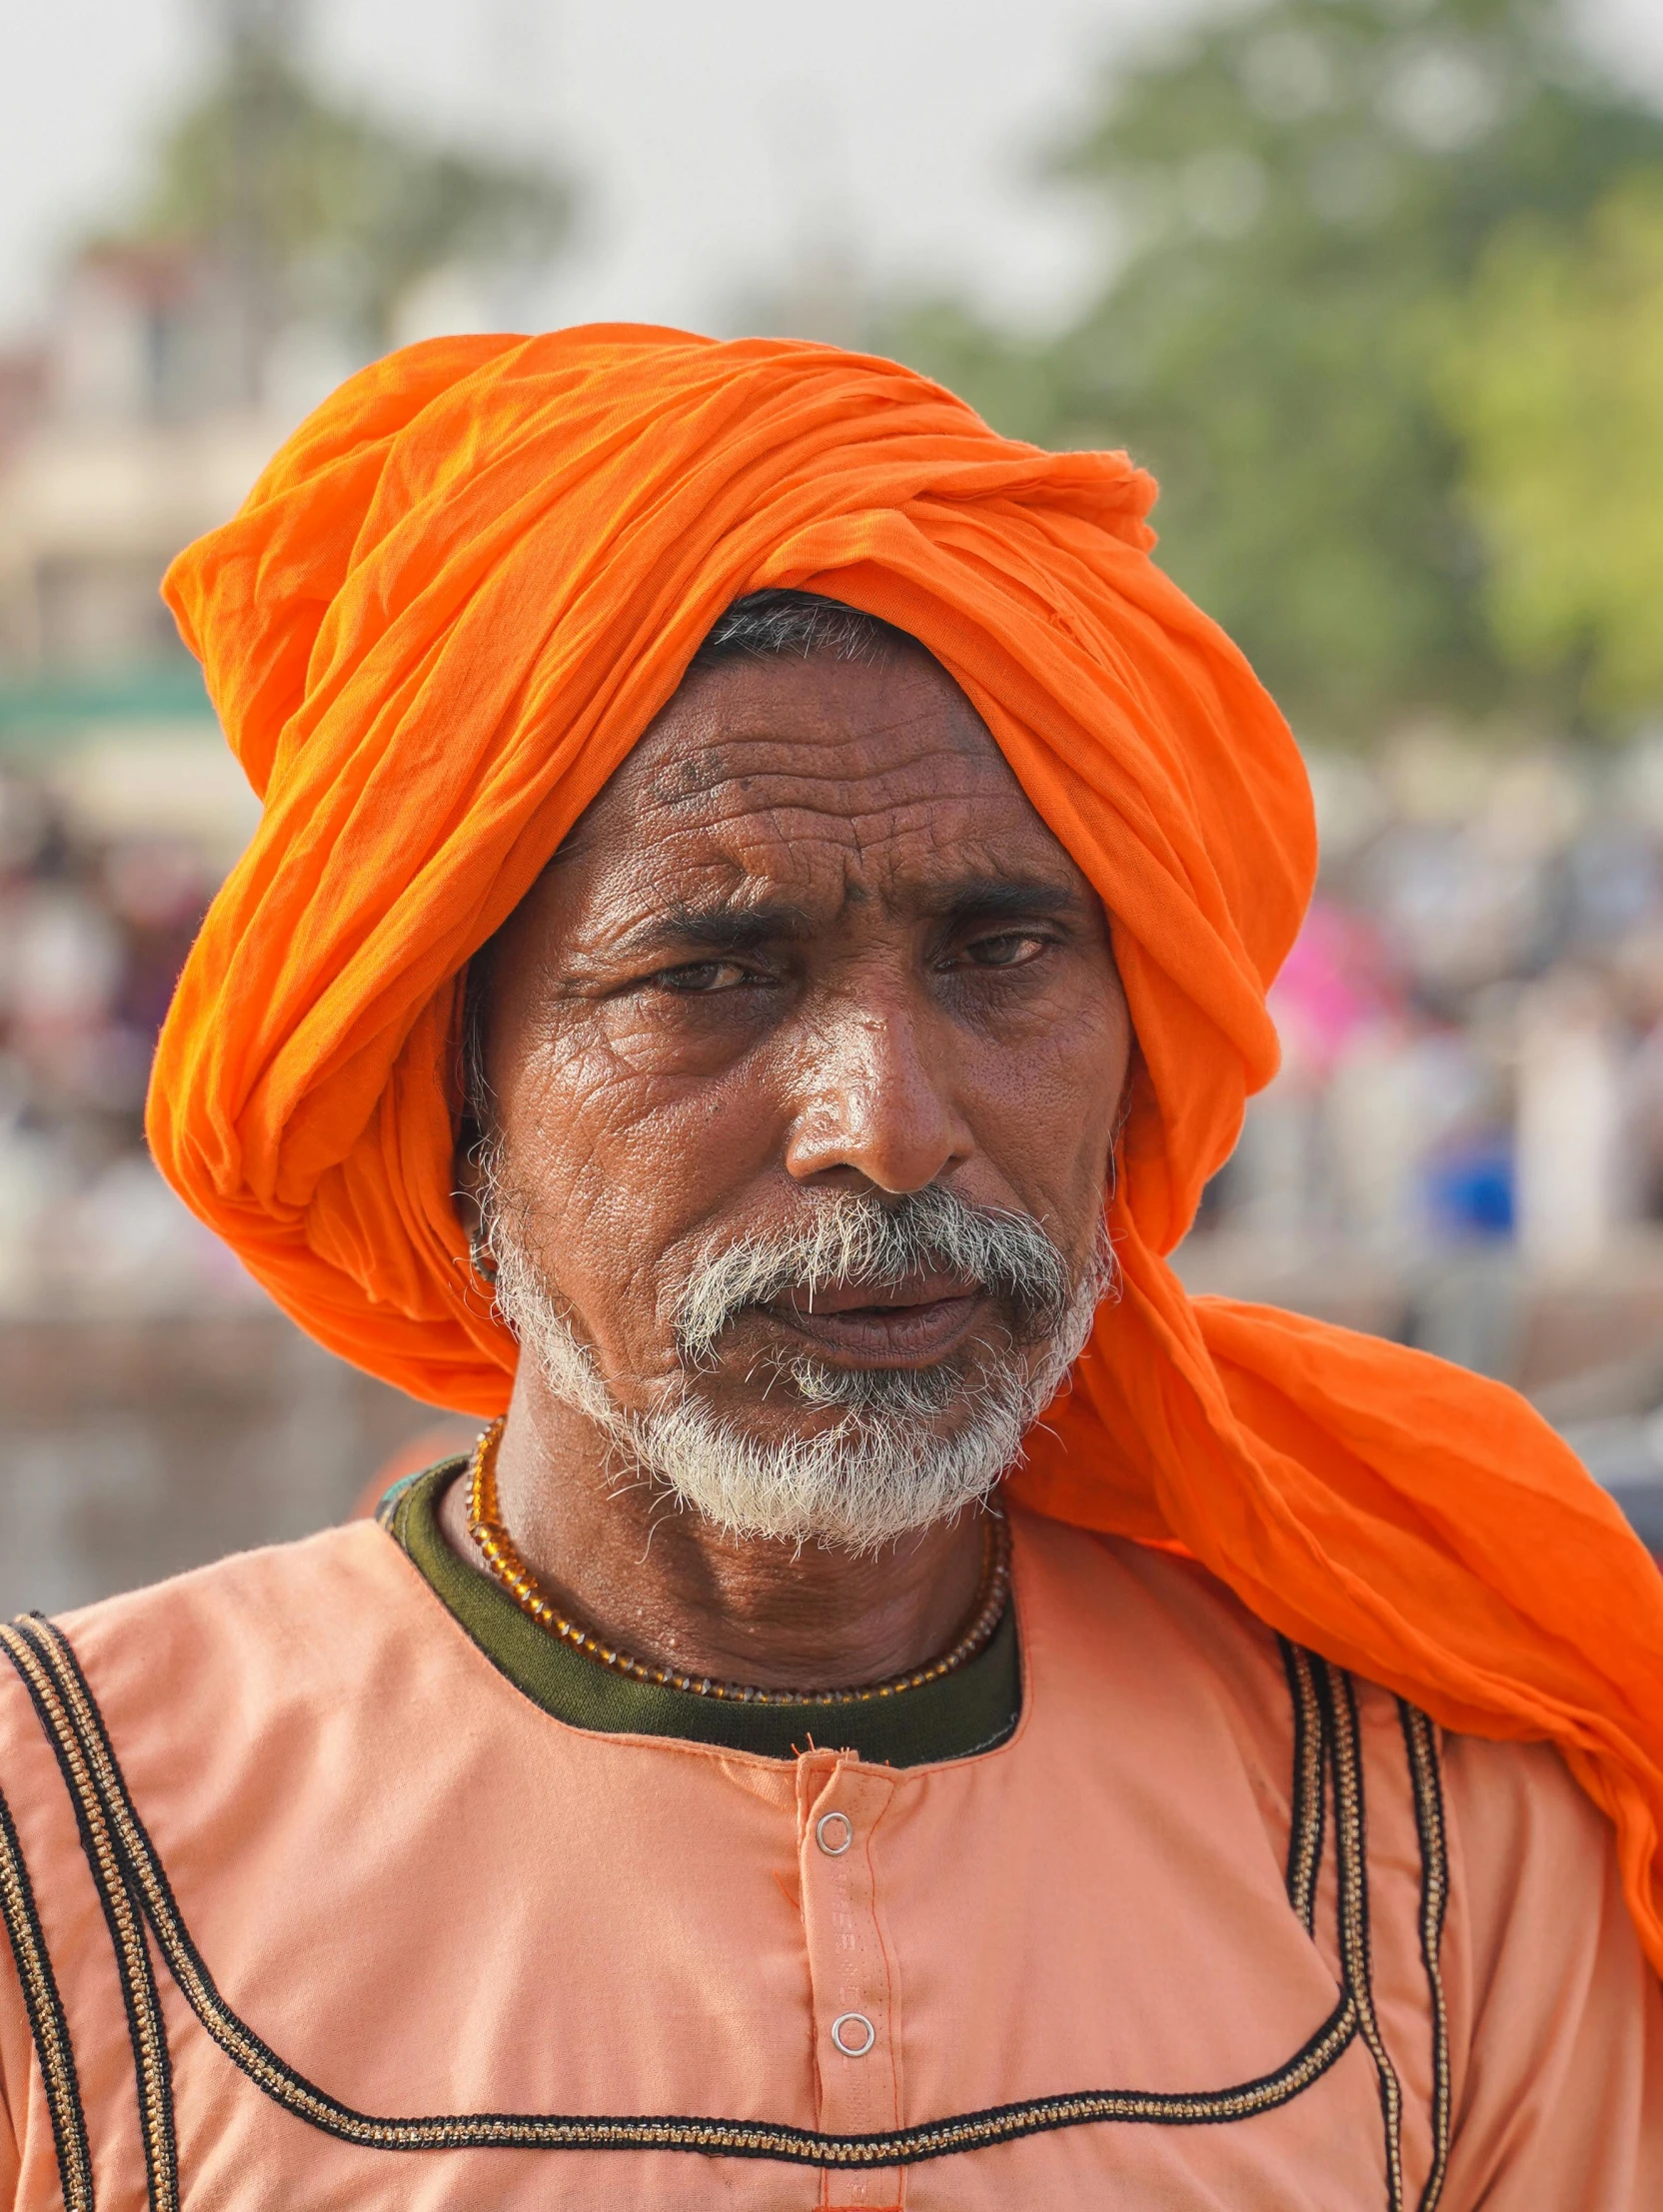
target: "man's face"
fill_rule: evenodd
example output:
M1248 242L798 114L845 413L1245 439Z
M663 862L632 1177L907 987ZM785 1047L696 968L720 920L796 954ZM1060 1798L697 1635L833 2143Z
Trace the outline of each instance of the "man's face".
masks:
M1032 809L968 702L925 654L899 651L867 664L819 657L730 662L691 677L587 813L498 942L491 977L485 1066L493 1099L493 1228L510 1312L530 1351L565 1333L581 1350L580 1388L558 1344L547 1365L591 1411L610 1405L647 1462L720 1517L765 1533L876 1541L985 1489L1077 1347L1098 1289L1105 1178L1131 1051L1129 1025L1097 897ZM643 1438L677 1424L739 1450L748 1472L688 1476ZM826 1499L875 1436L882 1466L844 1511ZM977 1432L1003 1391L999 1437Z

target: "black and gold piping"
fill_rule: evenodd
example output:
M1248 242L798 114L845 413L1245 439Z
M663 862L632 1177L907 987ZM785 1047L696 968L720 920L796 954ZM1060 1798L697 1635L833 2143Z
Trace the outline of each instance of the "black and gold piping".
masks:
M4 1796L0 1794L0 1906L23 1995L27 2019L44 2086L66 2212L94 2212L94 2186L84 2111L68 2026L13 1818Z
M98 1753L86 1738L56 1658L69 1646L46 1622L32 1620L0 1626L0 1639L26 1687L54 1751L74 1806L82 1841L115 1951L127 2014L146 2163L149 2202L156 2212L178 2212L179 2188L170 2055L144 1925L144 1918L125 1851L117 1842L111 1808L94 1775Z
M1451 2083L1447 2000L1441 1970L1441 1942L1448 1897L1448 1850L1436 1732L1427 1714L1400 1698L1398 1711L1406 1749L1416 1815L1421 1861L1420 1938L1422 1957L1428 1981L1432 2038L1431 2165L1419 2202L1419 2212L1435 2212L1447 2172L1451 2133Z
M1377 2016L1373 1996L1366 1870L1366 1813L1355 1688L1349 1676L1316 1660L1318 1687L1332 1732L1338 1883L1338 1922L1343 1982L1356 1994L1359 2032L1375 2066L1383 2121L1389 2212L1403 2212L1402 2091Z
M1286 1885L1289 1903L1308 1934L1313 1933L1317 1883L1321 1864L1324 1835L1327 1731L1318 1690L1313 1655L1283 1637L1278 1637L1292 1704L1294 1738Z

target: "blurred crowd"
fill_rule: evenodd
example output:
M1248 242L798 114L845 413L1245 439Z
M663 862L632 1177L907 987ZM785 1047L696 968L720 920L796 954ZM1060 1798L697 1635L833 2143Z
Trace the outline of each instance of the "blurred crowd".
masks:
M102 834L79 821L47 779L13 767L0 772L0 1314L155 1311L238 1294L246 1277L220 1246L185 1213L160 1181L143 1146L143 1106L152 1051L180 966L214 886L216 866L201 843L184 834Z
M1247 1234L1267 1250L1337 1246L1373 1263L1407 1265L1430 1250L1511 1243L1534 1274L1581 1274L1663 1216L1663 732L1618 749L1491 751L1434 733L1403 738L1368 760L1332 755L1312 759L1323 855L1319 897L1271 1001L1285 1052L1282 1074L1252 1108L1241 1146L1209 1194L1203 1228Z

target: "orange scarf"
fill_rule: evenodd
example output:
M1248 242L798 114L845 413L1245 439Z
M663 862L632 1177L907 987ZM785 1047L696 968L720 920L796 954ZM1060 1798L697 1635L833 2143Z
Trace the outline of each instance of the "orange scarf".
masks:
M1513 1392L1415 1352L1243 1302L1189 1298L1164 1261L1277 1058L1264 995L1300 924L1315 868L1309 789L1288 729L1236 650L1149 561L1152 483L1120 454L1048 454L1000 439L950 395L895 365L813 345L707 340L626 325L535 337L469 337L414 346L355 377L294 434L234 520L180 557L165 589L265 816L203 926L162 1037L150 1098L149 1136L162 1170L286 1308L326 1345L424 1399L490 1414L505 1405L517 1350L473 1289L451 1193L458 979L671 694L703 635L733 599L767 586L799 586L860 607L917 636L965 690L1038 811L1102 895L1142 1055L1112 1222L1125 1280L1016 1483L1029 1505L1082 1526L1182 1544L1274 1627L1420 1703L1445 1725L1494 1737L1550 1738L1617 1828L1627 1897L1652 1960L1663 1969L1663 1579L1570 1452Z

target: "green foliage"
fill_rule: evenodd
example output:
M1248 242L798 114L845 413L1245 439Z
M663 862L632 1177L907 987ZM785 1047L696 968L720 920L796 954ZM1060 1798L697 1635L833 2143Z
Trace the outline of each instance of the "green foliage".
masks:
M1615 191L1580 232L1567 236L1533 219L1506 230L1485 253L1474 288L1450 327L1439 378L1448 413L1466 447L1469 497L1491 556L1487 595L1503 652L1523 671L1578 670L1588 711L1617 716L1663 703L1663 177L1662 173Z
M1162 561L1241 642L1294 717L1315 737L1364 737L1425 704L1483 714L1506 701L1514 681L1485 620L1484 543L1459 492L1457 432L1437 402L1439 332L1491 240L1521 215L1572 224L1632 169L1663 159L1663 119L1608 83L1572 51L1562 11L1545 0L1267 0L1106 81L1094 121L1055 172L1111 212L1121 254L1095 302L1062 337L1044 346L1008 339L948 305L902 317L883 336L905 358L961 390L1002 428L1052 446L1125 445L1161 479Z
M569 226L573 194L565 181L547 170L464 155L329 100L281 52L257 47L234 58L220 83L179 124L162 147L159 180L146 228L152 234L220 247L267 291L272 320L294 312L322 317L367 352L384 347L396 302L418 279L447 263L546 254L562 241Z

